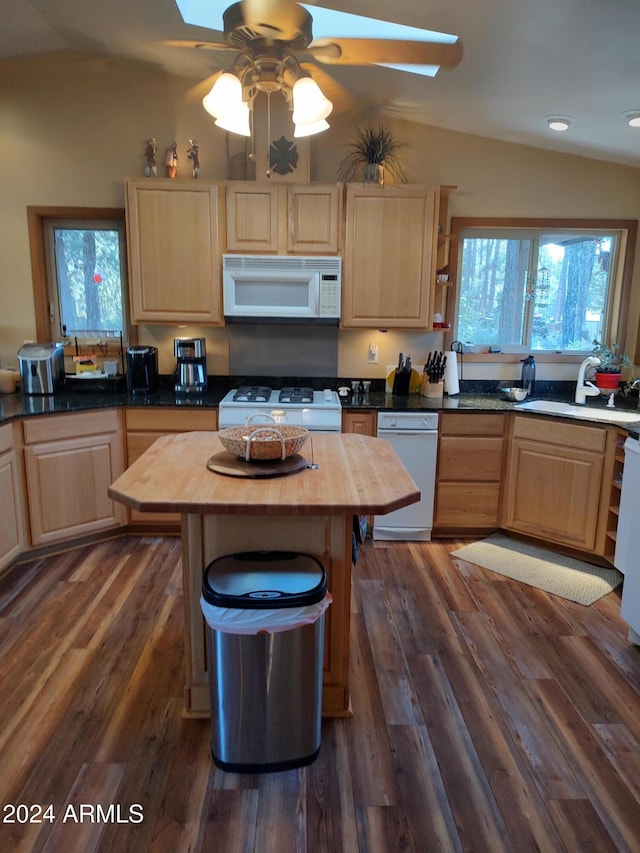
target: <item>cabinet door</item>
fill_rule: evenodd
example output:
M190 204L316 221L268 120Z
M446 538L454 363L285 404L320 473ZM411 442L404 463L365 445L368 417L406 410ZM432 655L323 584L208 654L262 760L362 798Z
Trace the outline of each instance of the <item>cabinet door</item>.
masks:
M133 322L168 323L180 322L219 325L223 324L221 292L221 257L223 216L220 207L220 189L218 185L195 181L187 184L154 179L127 182L127 212L131 314Z
M342 416L342 432L347 433L356 433L375 437L377 432L376 411L343 411Z
M287 219L287 251L294 253L311 254L337 253L339 248L339 231L341 192L339 185L295 185L287 187L288 206Z
M169 433L217 429L217 410L212 409L200 410L189 408L180 409L160 408L145 408L128 408L126 412L127 467L131 466L158 438ZM129 521L139 527L153 527L159 525L169 529L177 529L180 522L180 513L164 513L138 512L129 508Z
M602 454L578 448L514 438L510 457L504 527L515 531L590 551L595 548L604 460Z
M0 455L0 517L2 521L0 525L0 569L7 565L24 550L21 490L21 484L18 469L18 461L15 451L10 450Z
M227 251L236 252L274 253L278 251L280 240L279 232L280 222L280 193L287 188L276 185L240 181L227 184L226 192L227 224L226 245Z
M432 329L433 290L432 283L435 275L437 190L421 186L364 187L348 185L346 200L346 225L344 251L342 327L347 328L374 327Z
M126 520L126 509L108 498L107 491L110 485L124 469L123 459L122 436L120 430L108 430L119 421L114 413L102 413L103 431L92 431L91 426L98 416L93 414L33 419L33 424L25 423L25 437L27 441L45 433L49 424L50 440L27 444L24 451L27 482L27 492L33 546L44 545L97 532L124 524ZM65 433L67 438L58 438Z

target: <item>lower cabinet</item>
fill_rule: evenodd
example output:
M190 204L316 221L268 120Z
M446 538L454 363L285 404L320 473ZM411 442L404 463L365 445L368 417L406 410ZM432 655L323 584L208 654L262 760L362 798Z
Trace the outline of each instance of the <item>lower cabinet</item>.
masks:
M501 413L464 413L442 412L440 426L433 534L453 534L494 529L499 526L506 415Z
M16 449L14 441L14 424L6 424L0 428L0 520L0 569L4 568L26 548L26 513L24 505L24 495L22 469L19 453ZM17 423L15 429L20 430Z
M343 410L342 415L342 433L356 433L375 437L377 432L377 416L375 411L363 410Z
M612 427L576 424L554 418L519 416L514 418L509 453L502 526L506 529L602 556L608 553L609 508L611 499L611 486L616 447L617 430Z
M25 469L32 545L36 547L71 539L121 526L126 522L126 511L123 506L109 499L107 491L111 483L124 469L124 457L122 440L121 413L116 410L97 410L91 412L34 417L23 421Z
M139 457L162 435L181 432L217 430L217 409L173 408L148 408L127 408L126 413L126 424L127 468ZM137 527L161 525L177 529L180 522L180 515L176 513L142 513L129 509L129 521Z

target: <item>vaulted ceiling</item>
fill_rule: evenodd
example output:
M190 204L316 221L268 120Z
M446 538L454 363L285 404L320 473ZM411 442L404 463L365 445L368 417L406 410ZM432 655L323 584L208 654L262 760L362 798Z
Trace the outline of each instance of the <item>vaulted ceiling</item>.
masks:
M640 129L627 126L626 114L640 110L640 1L636 0L482 0L368 0L322 0L325 7L418 27L457 35L463 41L464 55L460 65L431 78L379 67L322 67L352 99L400 118L457 131L640 167ZM3 25L0 29L0 59L66 50L135 58L157 64L172 73L204 79L225 65L222 54L166 47L166 39L220 40L220 32L185 24L173 0L3 0ZM568 130L560 134L549 131L545 117L559 114L572 120Z

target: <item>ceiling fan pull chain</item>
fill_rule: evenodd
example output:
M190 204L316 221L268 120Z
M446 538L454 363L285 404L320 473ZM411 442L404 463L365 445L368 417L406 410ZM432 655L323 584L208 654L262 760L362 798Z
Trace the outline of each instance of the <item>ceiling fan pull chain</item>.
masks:
M250 131L251 148L249 156L249 161L255 164L256 160L255 151L255 144L254 121L254 116L253 103L251 102L249 113Z
M270 105L271 92L267 92L267 166L266 177L271 178L271 155L270 151L271 141L271 103Z

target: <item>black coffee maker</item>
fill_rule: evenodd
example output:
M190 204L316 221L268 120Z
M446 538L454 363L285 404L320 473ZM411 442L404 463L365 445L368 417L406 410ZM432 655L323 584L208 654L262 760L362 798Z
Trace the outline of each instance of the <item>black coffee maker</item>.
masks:
M179 395L204 393L207 389L206 346L205 338L174 338L174 353L177 359L176 371L174 377L174 392Z
M146 394L156 390L158 378L158 352L156 347L146 346L133 346L128 348L126 352L127 374L127 386L129 391L134 394Z

